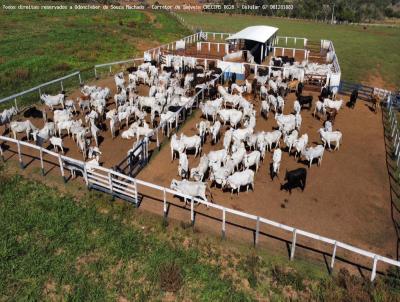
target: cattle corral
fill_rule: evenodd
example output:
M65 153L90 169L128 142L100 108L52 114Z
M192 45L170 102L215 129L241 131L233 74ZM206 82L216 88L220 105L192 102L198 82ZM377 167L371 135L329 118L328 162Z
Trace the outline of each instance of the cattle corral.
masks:
M392 258L396 256L395 240L396 236L390 216L389 187L385 159L385 149L381 117L371 111L369 106L363 103L358 103L354 111L344 106L337 115L333 128L338 129L343 133L343 144L339 150L330 152L326 149L320 168L315 162L310 169L304 161L297 162L293 155L289 156L281 139L282 161L278 178L270 179L269 166L272 161L272 152L268 152L255 177L255 188L247 192L242 191L236 195L216 187L211 187L212 201L222 206L289 225L354 245ZM163 142L163 147L137 176L138 179L164 187L169 187L172 179L180 179L177 175L178 160L171 161L169 142L160 130L158 140L154 135L149 145L149 151L156 152L159 143ZM120 135L112 139L107 123L107 130L101 132L100 150L102 166L109 168L115 167L127 154L135 140L123 140ZM302 109L302 126L299 134L309 133L309 145L321 144L318 129L322 127L322 121L312 115L315 104L311 110ZM295 188L291 194L281 189L286 170L292 170L301 167L307 168L307 182L304 192ZM273 115L270 111L267 119L260 115L260 97L245 93L244 97L253 105L256 112L256 122L255 131L271 131L277 126ZM193 116L180 126L177 133L191 136L197 134L196 123L204 119L200 110L193 110ZM64 142L68 157L81 159L82 155L71 138L65 136ZM138 190L143 197L143 208L159 212L158 206L147 202L156 197L148 193L149 189L144 187ZM114 78L111 77L85 84L111 88L111 97L116 93ZM211 146L209 134L203 147L202 154L206 154L211 150L222 149L223 133L219 142ZM289 93L285 99L284 115L293 111L293 103L296 98L295 93ZM228 237L245 238L240 228L228 227L226 231ZM214 211L199 205L195 211L215 218L221 216ZM197 166L200 158L188 152L189 168ZM199 215L195 225L207 227L210 222L205 216ZM147 85L138 85L138 95L148 95ZM78 89L68 94L67 98L74 100L82 94ZM44 121L39 117L30 119L36 127L41 128ZM253 227L239 218L229 217L231 222ZM315 103L320 92L304 91L303 95L312 95ZM112 97L107 103L107 111L116 107ZM180 199L172 196L169 202L181 205ZM185 216L174 211L168 215L180 217ZM337 97L347 102L349 98L339 95ZM226 132L227 126L222 126L222 133ZM254 76L250 74L246 79L253 80ZM264 230L273 235L276 231ZM84 118L81 113L75 119ZM23 148L25 152L29 154L29 150ZM200 94L195 101L200 101ZM52 114L47 116L52 120ZM43 109L43 105L36 108ZM195 93L192 89L191 96ZM150 115L148 112L147 123Z

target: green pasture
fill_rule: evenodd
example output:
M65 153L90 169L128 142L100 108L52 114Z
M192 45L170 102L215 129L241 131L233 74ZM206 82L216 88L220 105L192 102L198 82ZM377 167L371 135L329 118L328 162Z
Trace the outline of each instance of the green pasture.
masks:
M43 10L39 11L19 10L8 11L0 9L0 97L4 97L58 77L65 75L79 69L85 69L97 64L143 56L142 51L150 46L154 47L165 42L172 41L188 33L176 20L166 13L160 12L148 13L136 11L70 10L59 11Z

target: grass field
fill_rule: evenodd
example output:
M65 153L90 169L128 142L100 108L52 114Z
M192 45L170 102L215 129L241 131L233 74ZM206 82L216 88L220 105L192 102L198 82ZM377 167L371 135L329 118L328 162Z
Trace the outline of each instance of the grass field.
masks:
M229 243L202 236L184 225L162 223L160 218L147 215L123 202L111 201L108 196L99 193L82 191L69 185L65 186L50 176L46 177L47 185L15 175L14 167L7 165L6 170L0 165L0 280L0 301L14 300L47 301L71 300L76 301L159 301L163 299L173 301L252 301L256 300L283 301L297 298L307 301L392 301L398 297L397 281L390 277L381 278L373 285L342 270L332 278L315 265L298 260L294 263L267 254L263 251L229 245ZM30 178L40 179L38 171L30 171Z
M162 12L116 11L71 10L59 11L44 10L38 11L15 10L7 11L0 9L0 73L0 97L10 95L14 93L69 73L76 70L91 67L96 64L142 56L143 50L153 47L168 41L172 41L188 33L174 18Z
M317 23L306 21L294 20L257 16L235 15L231 16L224 14L180 13L188 25L196 28L200 28L204 31L229 32L235 32L247 26L256 25L269 25L279 27L279 35L284 36L290 36L305 37L311 40L316 41L323 39L328 39L334 42L335 49L338 55L342 71L342 78L349 81L362 82L373 84L379 87L384 87L392 89L400 87L400 74L398 71L400 67L400 27L395 28L383 27L369 27L365 29L361 26L345 25L332 26L327 24Z

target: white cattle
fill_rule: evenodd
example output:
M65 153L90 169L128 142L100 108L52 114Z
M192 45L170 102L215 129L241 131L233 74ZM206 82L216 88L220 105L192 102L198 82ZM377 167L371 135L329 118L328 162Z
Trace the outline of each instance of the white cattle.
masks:
M301 106L298 100L296 100L294 101L293 110L295 114L300 113L301 109Z
M176 151L178 153L180 152L179 150L180 144L180 140L178 139L176 134L173 134L171 138L170 146L171 150L171 161L175 160L174 159L174 155Z
M75 104L73 100L66 100L65 103L65 108L69 110L69 111L74 113L75 115L76 111L76 107Z
M178 175L182 178L188 178L189 166L187 155L184 153L179 153L179 158L178 171Z
M30 132L37 130L38 130L32 123L31 121L27 120L26 121L18 122L19 121L14 121L10 123L11 132L13 133L14 139L18 138L16 137L17 133L25 132L26 134L27 139L29 140L29 136Z
M121 72L117 74L114 77L115 82L116 86L116 87L118 91L124 89L125 80L124 77L123 72Z
M239 195L240 188L243 186L247 186L246 187L247 192L249 188L251 185L253 192L254 190L254 171L250 170L251 169L247 169L239 172L235 172L232 176L231 174L227 179L222 182L223 187L227 187L231 189L231 193L232 195L235 189Z
M298 138L298 132L297 130L293 130L289 135L284 134L284 138L283 140L285 144L288 147L289 155L294 144Z
M324 129L324 130L328 132L332 132L333 131L332 127L332 123L328 120L325 122Z
M313 114L314 118L316 115L316 113L320 114L322 113L325 117L326 113L326 108L325 104L320 101L317 101L316 104Z
M246 142L248 146L251 149L249 150L255 149L257 144L258 134L257 134L254 133L247 137L247 138Z
M153 132L153 131L145 121L143 125L144 126L138 126L140 125L136 122L134 122L130 127L136 134L136 138L138 142L141 135L142 136L149 137Z
M276 175L280 174L279 173L280 165L282 157L282 153L281 149L277 148L279 149L275 149L273 154L272 161L273 173Z
M176 191L182 194L191 196L192 197L198 197L204 200L205 201L207 201L206 194L206 192L207 184L202 182L196 182L185 180L180 181L173 179L170 186L171 189ZM184 198L185 202L186 205L186 198Z
M280 145L280 139L282 135L282 132L278 130L275 130L271 132L265 132L264 135L264 140L267 146L270 151L272 150L272 145L275 144L275 147L279 147Z
M261 112L261 115L265 117L266 119L268 116L268 114L270 110L270 107L268 101L264 100L261 103L261 108L260 106L261 110L260 108Z
M300 130L302 122L302 117L300 113L297 113L295 116L295 128L298 130Z
M33 131L32 134L34 141L39 143L39 145L41 145L49 140L51 136L53 136L55 131L55 127L53 122L47 122L42 129Z
M332 109L336 109L338 112L342 106L344 100L334 101L328 98L325 98L323 103L325 107L327 107Z
M306 148L302 151L302 155L308 162L309 160L309 166L310 168L313 161L313 159L318 159L318 165L321 165L324 152L324 148L325 149L323 145L317 145L316 147L312 147Z
M91 124L90 129L90 133L91 131L92 138L94 138L97 148L98 146L98 138L100 131L100 130L95 124Z
M230 175L234 172L235 168L233 161L231 159L227 159L227 160L224 165L225 166L221 166L216 164L212 165L210 164L211 169L210 176L210 178L209 176L211 182L222 186L222 184L227 178Z
M233 129L231 128L229 128L225 133L224 135L223 144L225 150L229 150L230 148L231 142L232 144Z
M211 105L200 103L199 107L202 112L202 115L207 119L210 117L212 117L212 121L215 122L215 121L217 114L218 109Z
M248 128L242 128L233 130L232 135L233 140L242 142L247 140L250 135L253 134L254 129L250 127L246 127Z
M9 109L5 109L0 115L0 125L6 125L10 123L13 116L17 114L17 111L15 107L14 106Z
M205 137L210 126L210 122L209 121L205 122L206 121L200 121L200 123L196 123L196 125L195 126L198 131L198 133L201 139L201 140L202 145L205 141Z
M56 122L56 127L58 132L58 136L61 137L62 137L62 130L67 130L68 137L70 134L70 130L72 126L73 122L72 120L67 120L65 121L61 121L57 123Z
M219 137L219 133L221 128L221 124L220 121L216 121L210 128L210 132L212 136L212 141L215 145L217 142Z
M196 135L192 136L187 136L182 133L181 134L179 144L181 145L179 146L180 152L184 152L189 149L194 149L195 151L195 156L196 158L198 154L200 154L202 149L201 144L201 140L200 136Z
M199 165L196 167L191 169L190 172L190 177L194 179L196 181L203 181L204 176L206 173L208 169L209 165L209 161L208 156L204 154L200 159Z
M278 96L277 99L277 109L282 112L283 112L285 103L283 98L280 96Z
M51 145L53 145L55 150L57 151L55 152L58 152L58 148L59 148L63 151L61 152L64 153L63 145L62 143L62 139L58 137L52 136L54 137L50 137L50 141Z
M65 94L61 94L63 93L56 95L52 96L52 95L41 94L40 99L46 104L44 105L48 106L52 111L54 106L61 105L64 110L64 104Z
M224 149L219 149L221 150L211 151L207 154L207 156L209 160L210 164L213 163L219 163L224 162L227 156L227 151Z
M335 142L335 146L334 150L339 150L341 139L342 141L342 133L339 131L331 131L329 132L324 129L325 128L320 128L319 131L324 148L327 144L330 151L331 149L331 142Z
M268 95L268 100L269 104L274 108L272 109L276 112L277 111L278 103L277 99L274 95L270 94L272 95Z
M257 151L257 150L245 155L243 161L243 165L245 169L249 169L250 167L255 166L256 168L256 172L258 171L261 155L260 151Z
M297 158L297 155L300 154L304 150L308 143L308 136L307 134L303 134L301 137L294 142L293 147L294 147L296 151L295 154L295 158Z

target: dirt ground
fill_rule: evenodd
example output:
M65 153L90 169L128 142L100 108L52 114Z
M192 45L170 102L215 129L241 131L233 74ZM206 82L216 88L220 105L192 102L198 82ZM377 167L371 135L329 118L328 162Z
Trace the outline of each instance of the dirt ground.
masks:
M392 258L396 257L396 234L391 220L390 209L389 182L385 160L385 148L381 115L373 113L364 102L359 101L353 111L344 106L338 114L334 127L343 133L343 143L338 151L330 152L326 149L321 167L314 164L308 169L307 184L304 192L296 188L291 194L280 190L286 168L290 170L300 167L307 167L306 163L296 161L293 156L289 156L282 142L283 154L279 177L271 181L268 168L273 154L268 152L255 178L255 190L234 195L212 187L213 201L224 206L266 218L317 234L328 237ZM172 179L179 179L177 173L178 160L171 162L169 141L138 175L138 179L169 187ZM136 140L111 139L110 131L102 132L100 147L102 152L101 161L103 166L112 167L121 161ZM227 237L246 242L254 241L255 222L227 214ZM196 230L221 234L221 212L198 205L196 210ZM290 240L292 235L261 224L260 231L269 235L260 239L260 245L287 251L286 243L280 244L281 240ZM162 214L162 193L139 185L138 191L144 196L140 208L146 211ZM300 134L308 133L310 144L321 143L317 131L322 126L322 121L312 116L313 107L311 111L304 109L302 113L303 121ZM168 217L186 222L190 222L190 212L178 198L167 196L173 206L169 207ZM259 101L252 101L257 110L257 122L256 131L271 131L276 125L271 112L267 120L259 115ZM197 110L194 117L188 120L178 132L192 135L196 133L195 124L201 120L201 112ZM66 155L78 159L83 158L73 140L65 136L64 141L67 150ZM332 247L299 238L297 243L332 252ZM208 136L202 153L222 148L222 140L212 147ZM115 94L115 86L112 78L96 81L97 86L108 86ZM285 111L287 115L293 108L294 94L290 94L286 99ZM197 166L200 157L189 156L189 168ZM43 121L39 118L30 118L36 126L42 127ZM72 91L67 97L74 99L79 95L79 91ZM115 107L111 99L108 103L108 109ZM313 94L316 102L315 93L306 91L305 94ZM302 253L302 249L297 249L296 254ZM146 90L142 87L141 94L145 94ZM155 149L154 140L150 148ZM23 152L30 153L23 147ZM160 134L160 142L164 138ZM20 140L25 135L19 135ZM372 262L367 259L366 264Z
M304 192L297 188L290 194L280 190L285 171L307 166L306 162L297 162L287 151L282 142L283 154L279 179L270 180L269 165L272 160L272 153L268 153L255 178L255 191L241 192L238 197L213 186L212 191L214 202L238 210L263 217L301 229L331 238L387 256L396 257L396 234L391 220L390 209L389 183L385 160L385 148L381 115L373 113L364 102L359 101L354 110L344 107L338 114L334 127L343 133L343 143L338 151L330 151L326 150L320 167L315 163L307 171L307 185ZM178 159L171 162L170 145L164 147L161 151L139 175L140 179L168 187L173 178L179 179L177 173ZM311 144L321 143L317 131L322 125L322 121L312 116L312 112L305 109L302 112L303 121L300 134L307 133ZM259 113L259 102L255 101L257 109L257 131L271 131L276 125L272 113L266 121ZM201 120L201 112L197 111L195 117L187 122L178 132L193 136L196 132L195 124ZM212 147L209 136L203 148L203 153L222 148L222 140ZM293 108L294 94L290 94L286 100L285 111L287 115ZM189 155L189 168L197 166L200 158ZM199 209L197 210L211 216L211 210ZM236 238L235 227L227 232Z

